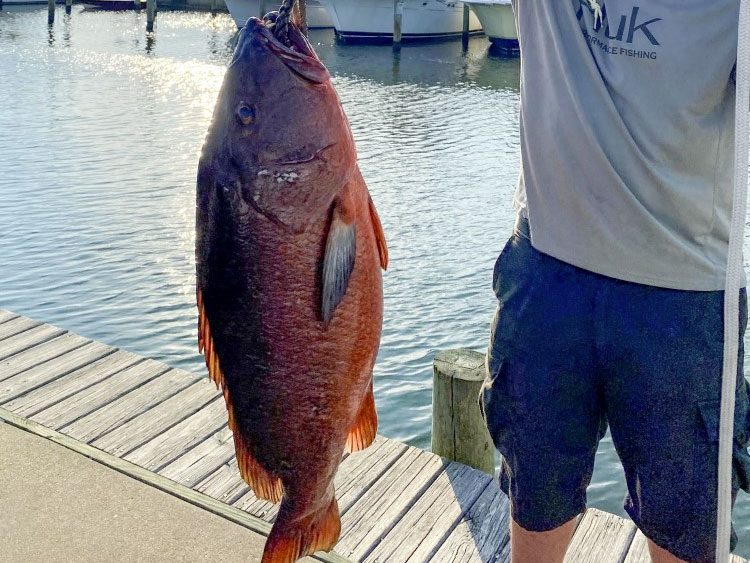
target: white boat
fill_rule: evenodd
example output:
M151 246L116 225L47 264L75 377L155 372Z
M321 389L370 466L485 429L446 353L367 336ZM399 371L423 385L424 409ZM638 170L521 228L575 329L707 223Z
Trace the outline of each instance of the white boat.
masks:
M365 41L392 40L394 23L394 0L318 0L327 10L332 20L337 36L345 40L361 40ZM401 25L402 40L417 39L431 39L461 35L463 28L463 3L455 0L404 0ZM481 32L481 24L474 14L470 12L469 23L470 32Z
M511 0L466 0L466 4L468 4L479 20L485 33L492 42L498 46L506 50L518 50L518 42L517 31L514 14L512 9Z
M242 28L250 17L259 17L266 14L260 14L260 4L259 0L224 0L227 7L238 28ZM306 5L306 16L308 28L329 28L334 26L325 8L316 0L307 0ZM274 0L270 0L265 3L267 12L278 8L280 1Z

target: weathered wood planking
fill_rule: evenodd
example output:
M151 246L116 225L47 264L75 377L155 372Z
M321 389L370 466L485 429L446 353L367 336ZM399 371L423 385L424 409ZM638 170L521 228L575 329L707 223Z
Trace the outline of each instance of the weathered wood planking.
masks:
M148 373L155 376L142 383L130 377L131 390L118 397L114 394L112 388L108 389L110 397L108 401L102 401L96 409L61 427L61 431L82 441L89 442L111 430L120 426L194 383L197 379L189 376L184 372L171 369L165 372L163 364L149 360L137 365L143 369L144 377L149 377ZM95 394L100 386L111 387L116 378L112 377L88 389L86 394Z
M67 377L61 378L29 392L23 394L14 399L3 404L4 407L21 416L29 417L78 393L122 370L144 360L143 358L130 353L119 350L73 372Z
M18 317L19 315L15 313L13 313L9 311L3 310L0 309L0 324L1 324Z
M218 397L208 405L208 406L192 415L125 456L124 459L155 472L223 427L227 425L227 412L223 397Z
M136 468L132 475L230 519L266 534L279 506L258 499L240 478L222 396L207 379L197 380L189 374L0 309L0 406L4 417L19 416L14 423L31 428L48 428L49 438L101 452L113 467ZM379 436L368 450L344 456L334 482L342 520L342 536L335 550L355 561L371 563L444 563L507 563L509 559L509 503L496 481L479 471ZM579 522L565 560L571 563L644 563L649 561L646 540L630 521L590 508ZM336 555L316 555L316 559L344 561ZM731 563L747 563L736 555Z
M197 446L176 459L161 469L158 473L186 486L193 487L205 479L220 467L231 462L235 454L233 436L229 428L224 428L207 438Z
M413 558L414 561L429 561L436 546L440 545L492 480L489 475L456 462L449 462L439 476L424 492L369 554L364 557L365 563L373 563L381 561L405 562Z
M25 357L27 353L19 354L0 364L0 371L4 378L0 383L0 402L10 401L21 395L51 382L112 353L114 349L103 344L92 342L87 342L82 345L73 338L68 339L68 334L36 348L44 348L53 358L39 363L39 357ZM35 348L28 352L34 352Z
M21 352L25 351L59 336L63 335L66 331L47 325L40 325L6 340L0 342L0 359L7 359Z
M505 546L509 545L509 534L510 514L508 497L502 492L497 481L493 480L472 506L461 521L438 548L433 558L434 561L449 563L485 563L505 560L497 558L502 553Z
M220 396L210 381L203 379L121 426L109 432L92 442L94 446L120 457L136 449L167 429L173 426L201 409L207 404Z
M395 525L399 520L444 469L444 461L435 455L410 447L384 475L372 485L352 508L342 515L342 533L336 550L344 556L356 560L361 560Z
M0 341L1 341L26 331L34 327L41 325L43 323L24 317L18 317L14 319L0 324Z
M595 509L588 509L579 523L572 539L565 559L565 563L619 563L624 560L636 533L636 526L632 521Z

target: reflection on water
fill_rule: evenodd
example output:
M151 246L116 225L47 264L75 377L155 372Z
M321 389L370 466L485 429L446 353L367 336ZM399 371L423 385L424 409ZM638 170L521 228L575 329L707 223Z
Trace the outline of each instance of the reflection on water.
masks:
M203 375L205 370L197 352L194 295L194 184L198 156L224 70L232 51L234 25L227 15L185 12L160 12L156 32L145 33L145 12L103 12L75 7L69 17L59 7L55 25L47 28L45 7L4 7L0 13L0 132L0 205L1 307L51 322L79 333ZM432 358L437 350L456 347L485 348L495 303L491 288L492 265L512 228L514 216L510 203L518 172L518 60L491 56L487 39L473 36L464 48L459 40L426 45L404 44L396 57L389 46L338 46L331 31L312 30L310 40L330 70L354 131L362 170L381 216L390 246L391 264L385 276L386 311L382 344L376 368L376 397L383 434L429 448ZM601 446L589 497L591 504L622 515L623 479L609 436ZM735 512L744 553L749 556L750 504L744 495Z

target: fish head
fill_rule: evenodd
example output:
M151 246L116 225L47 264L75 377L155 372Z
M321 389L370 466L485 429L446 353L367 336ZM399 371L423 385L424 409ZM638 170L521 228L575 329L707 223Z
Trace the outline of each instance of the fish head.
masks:
M353 174L356 164L356 152L349 124L327 70L306 38L293 22L289 23L287 45L275 37L271 19L251 18L241 31L233 58L226 72L202 154L199 170L199 189L202 169L212 177L213 183L221 188L228 205L241 214L252 207L276 222L299 232L304 231L317 215L326 211L338 191Z

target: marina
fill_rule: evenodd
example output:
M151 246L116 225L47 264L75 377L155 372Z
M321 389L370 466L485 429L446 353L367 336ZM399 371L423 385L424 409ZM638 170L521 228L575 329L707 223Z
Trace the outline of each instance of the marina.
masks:
M58 5L54 26L48 26L45 6L10 6L5 1L0 16L0 83L15 85L5 91L0 123L4 173L0 179L0 219L5 227L0 246L4 259L0 307L65 328L191 374L205 373L195 345L193 237L196 163L221 78L231 55L237 25L228 14L162 10L153 33L146 33L147 10L109 13L75 4L70 16ZM518 60L498 57L485 36L472 36L465 47L458 41L405 45L398 55L385 47L344 44L329 30L311 30L310 39L332 75L354 130L362 170L387 231L393 264L385 275L386 316L381 349L375 371L375 395L381 418L380 433L420 450L430 445L432 361L437 351L462 347L484 350L495 302L491 287L492 265L513 225L512 193L518 176ZM601 442L588 505L620 518L625 482L609 435ZM741 556L750 557L750 501L741 493L733 514ZM643 538L625 533L631 561ZM474 502L474 514L487 505Z
M207 378L203 378L5 310L0 310L0 421L53 441L133 478L261 534L267 534L278 507L256 498L239 476L222 396ZM334 481L342 519L342 534L333 554L316 553L315 560L331 563L361 562L376 563L444 561L505 563L509 561L508 502L496 481L483 472L381 436L366 451L345 456ZM592 508L580 518L565 562L644 563L649 561L644 537L630 521ZM732 563L746 563L743 558L733 556Z

